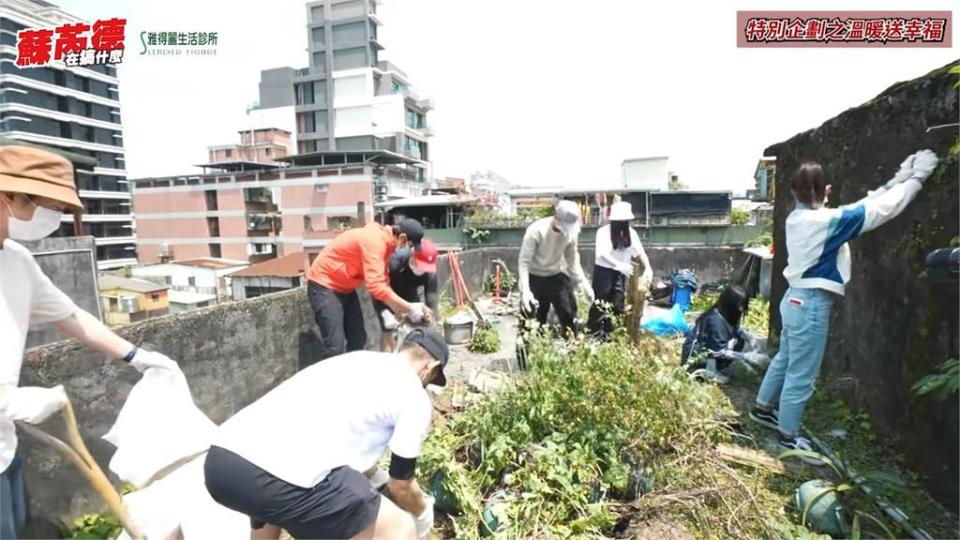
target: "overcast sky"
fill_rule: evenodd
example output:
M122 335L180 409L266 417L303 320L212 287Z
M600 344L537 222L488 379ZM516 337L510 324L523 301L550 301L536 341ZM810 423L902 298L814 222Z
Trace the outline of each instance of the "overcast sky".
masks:
M620 165L625 158L668 154L671 167L690 188L743 190L751 184L755 163L766 147L818 125L846 109L865 102L895 82L913 78L957 59L957 49L739 49L735 47L736 9L796 9L799 3L775 0L748 2L701 2L695 11L689 3L657 3L628 0L594 0L578 4L541 0L389 0L380 5L382 56L405 70L422 94L432 97L436 108L429 117L437 132L430 149L435 176L467 176L475 170L492 169L514 183L526 185L613 185L619 181ZM305 1L242 2L226 0L52 0L67 11L87 19L127 16L127 54L118 72L129 177L193 173L192 165L206 162L206 145L233 143L244 124L246 105L258 99L259 70L276 66L304 67L308 65ZM139 56L142 31L215 31L220 34L217 57ZM873 1L863 2L804 1L803 9L951 9L951 1Z

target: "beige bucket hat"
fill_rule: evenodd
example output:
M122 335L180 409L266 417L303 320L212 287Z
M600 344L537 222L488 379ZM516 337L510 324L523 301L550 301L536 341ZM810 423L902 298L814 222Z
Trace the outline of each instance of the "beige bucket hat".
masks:
M26 146L10 145L0 147L0 191L17 192L49 198L72 206L75 210L82 211L83 207L77 192L72 164L63 157L48 151Z

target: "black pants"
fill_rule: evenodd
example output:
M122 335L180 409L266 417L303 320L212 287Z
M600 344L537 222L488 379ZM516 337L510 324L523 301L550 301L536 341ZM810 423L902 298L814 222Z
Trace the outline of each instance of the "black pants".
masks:
M265 524L277 525L299 539L351 538L375 522L380 506L380 495L372 489L369 482L362 473L345 466L335 468L315 486L307 488L291 484L271 474L229 450L212 445L205 459L204 470L206 487L212 498L221 505L248 516L254 529Z
M348 293L339 293L312 281L308 283L308 298L320 332L321 342L321 351L318 358L321 360L345 353L364 349L367 338L360 301L356 291Z
M596 300L612 304L614 314L621 315L624 311L624 301L626 293L626 275L615 270L596 265L594 268L592 284ZM604 337L613 330L613 317L606 313L594 303L590 311L588 322L588 331L593 334Z
M546 323L551 305L556 314L564 333L575 330L575 321L577 314L577 304L572 284L568 276L561 273L550 276L544 277L530 275L529 279L531 292L539 304L536 313L528 313L521 308L522 314L525 318L535 317L541 325Z

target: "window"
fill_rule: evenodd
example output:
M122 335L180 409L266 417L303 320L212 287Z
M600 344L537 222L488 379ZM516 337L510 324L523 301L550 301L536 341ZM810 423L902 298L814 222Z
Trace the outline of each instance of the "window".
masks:
M271 148L266 148L265 151L265 155L270 156L271 154Z
M302 84L296 84L295 87L296 104L301 105L314 103L314 88L313 83L306 83Z
M217 243L209 244L210 254L211 257L219 258L222 256L221 249L221 245Z
M150 295L152 301L158 301L160 298L160 294L156 292L152 293Z
M329 188L329 184L323 183L325 184L316 184L315 187L315 192L320 193L327 193Z
M188 276L188 285L191 287L196 287L196 279L194 276L190 276L189 278Z
M232 149L226 149L225 152L225 157L229 158L232 157Z
M163 276L164 284L168 286L172 285L172 276L166 275L168 276Z
M307 215L303 215L303 227L304 231L312 231L312 220L311 216Z

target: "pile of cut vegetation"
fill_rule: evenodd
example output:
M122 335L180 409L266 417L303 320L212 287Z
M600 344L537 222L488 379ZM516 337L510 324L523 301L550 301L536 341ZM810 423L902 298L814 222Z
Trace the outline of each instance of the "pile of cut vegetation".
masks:
M612 341L602 345L584 341L566 342L539 335L529 343L529 371L506 389L487 398L431 431L421 455L421 481L437 495L437 505L451 517L443 536L469 538L492 534L512 538L541 538L623 536L631 522L668 521L696 537L741 538L776 537L781 527L789 527L783 514L784 497L768 489L769 473L760 468L734 468L720 459L716 445L732 440L736 413L717 387L692 382L678 364L678 343L649 337L630 345L621 329Z

